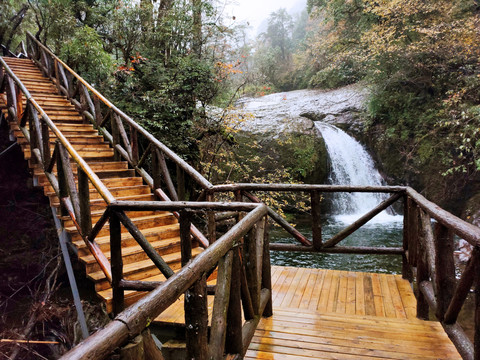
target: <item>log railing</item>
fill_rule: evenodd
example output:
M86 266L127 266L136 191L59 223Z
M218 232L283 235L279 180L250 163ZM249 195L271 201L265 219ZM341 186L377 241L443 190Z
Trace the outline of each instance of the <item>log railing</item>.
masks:
M0 57L0 92L5 92L7 96L8 121L17 123L29 144L31 153L31 161L43 170L53 189L58 198L60 209L62 215L70 215L74 223L87 246L99 264L107 279L111 281L112 276L109 261L92 238L91 233L92 226L90 212L90 184L96 189L107 205L116 199L107 188L38 104L25 87L10 69L4 60ZM75 171L78 178L78 188L75 180ZM22 103L25 98L25 107Z
M205 309L200 294L216 291L215 308L210 338L203 332L200 340L190 334L187 341L194 357L210 356L216 359L222 351L238 355L244 352L261 314L271 314L268 246L271 250L366 254L395 254L403 257L402 275L417 282L418 318L428 318L431 309L465 359L480 359L480 229L456 217L429 201L409 187L357 187L318 185L265 184L237 184L213 186L183 160L118 109L29 34L28 39L28 54L55 83L58 88L111 143L117 154L127 160L152 188L159 199L166 202L117 202L4 62L0 59L0 92L6 92L8 120L17 122L30 145L33 161L43 168L59 200L62 213L70 215L84 240L114 288L114 306L117 313L123 309L123 292L128 289L152 291L147 297L123 312L102 333L73 350L94 354L89 358L100 358L90 347L100 346L106 352L125 342L128 336L141 331L151 318L162 312L185 291L191 291L192 307ZM177 275L154 253L123 211L163 208L172 210L180 220L182 232L182 252L184 267ZM322 192L384 192L391 196L338 234L325 241L322 236L320 202ZM338 246L338 244L376 215L400 199L404 201L404 229L403 246L394 248ZM308 193L311 199L312 239L300 233L272 209L265 207L252 192L288 191ZM167 278L165 283L138 283L122 279L121 249L118 245L120 223L124 225ZM472 288L476 297L474 342L470 341L456 320ZM261 234L265 232L264 218L266 214L289 232L300 244L269 244ZM471 243L475 249L458 281L455 276L453 234ZM96 188L109 207L93 227L89 213L89 184ZM215 211L234 212L239 222L216 242ZM95 238L107 221L110 220L112 267L95 243ZM185 200L185 173L203 190L202 198L208 202L187 203L168 200ZM190 213L201 210L207 210L209 242L191 224ZM209 248L191 262L189 253L190 234ZM219 280L214 290L205 285L206 276L218 262ZM222 205L214 201L216 192L233 192L236 203ZM197 321L200 328L205 321L204 310L193 314L186 310L187 322ZM151 160L152 175L148 174L143 166ZM175 164L175 177L171 173L170 164ZM247 322L241 323L240 308ZM245 217L238 212L251 210ZM75 182L75 171L78 177L78 188ZM140 151L140 143L147 143ZM161 186L167 189L168 194L161 190ZM222 315L228 318L226 326ZM245 204L244 199L255 203ZM251 267L252 256L256 259ZM226 303L230 310L225 312ZM22 96L27 100L24 106Z
M404 246L407 269L405 276L410 279L415 279L417 284L417 317L427 319L431 310L443 326L464 359L480 359L480 260L479 256L480 236L479 228L462 220L429 201L411 188L407 188L405 197L404 226ZM458 316L469 294L473 289L475 295L474 336L473 343L467 336L457 321ZM454 234L464 239L474 247L466 266L458 280L455 273L454 254Z
M302 244L270 244L270 249L278 251L303 251L310 252L399 255L403 258L402 273L404 278L416 282L417 316L422 319L428 319L431 311L441 323L464 359L480 359L480 229L462 220L429 201L410 187L368 187L290 184L231 184L215 186L209 191L218 192L234 192L237 202L244 198L254 202L260 202L251 192L300 192L309 193L311 200L312 240L292 229L284 219L277 222ZM374 192L391 193L392 195L366 214L326 241L322 239L320 216L320 194L329 192ZM403 246L394 248L342 246L337 245L375 216L398 200L404 200L404 219ZM475 290L474 340L470 340L457 321L458 316L468 295ZM474 247L466 267L458 280L455 275L454 252L454 234L467 241ZM276 222L279 215L269 208L269 216Z
M112 146L114 150L116 160L125 159L153 190L157 198L162 201L182 201L187 199L185 175L189 175L191 180L201 189L205 190L214 186L184 160L161 142L102 95L91 85L69 67L31 34L27 32L27 42L28 56L39 66L43 73L53 81L57 87L59 92L68 98L84 118L85 122L91 122ZM191 233L203 247L207 247L209 243L208 239L192 224ZM151 169L151 173L147 172L146 167ZM175 211L174 215L178 218L179 214Z
M223 359L226 354L241 358L245 354L261 316L270 317L272 312L269 251L268 250L268 233L265 228L267 209L265 205L244 203L127 202L120 201L110 204L110 221L111 247L116 266L112 271L116 301L121 301L123 291L127 289L144 290L152 290L149 294L116 316L112 322L63 356L62 359L104 359L114 350L142 332L152 321L178 299L181 295L185 293L185 315L187 354L188 358L203 359ZM174 274L164 275L169 278L164 282L151 282L144 284L122 279L121 248L119 244L119 227L124 218L124 211L136 211L144 209L178 211L180 215L182 258L183 268ZM195 258L191 260L191 243L190 224L192 212L205 211L239 211L247 213L235 226ZM208 330L207 294L214 294L214 299L210 332ZM217 285L212 288L207 285L207 278L218 265Z
M364 225L375 216L386 209L400 199L405 192L405 187L384 186L380 187L324 185L298 184L230 184L226 185L217 185L210 189L210 198L214 198L214 193L230 192L234 193L236 201L248 200L258 204L261 200L251 192L287 192L310 194L312 236L311 240L306 236L298 231L274 210L269 208L269 216L294 237L301 244L271 244L270 249L280 251L292 251L338 253L369 254L394 254L401 255L403 251L402 247L368 247L336 246L342 241ZM383 193L392 193L390 197L340 232L324 242L321 226L321 194L333 192L360 192Z

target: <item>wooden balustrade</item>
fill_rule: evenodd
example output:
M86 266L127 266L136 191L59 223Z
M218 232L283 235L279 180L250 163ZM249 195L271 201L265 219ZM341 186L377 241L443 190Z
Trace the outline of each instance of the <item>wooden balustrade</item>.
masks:
M198 336L187 332L188 355L200 359L222 357L225 353L243 355L262 316L269 316L272 312L269 250L339 253L401 255L403 260L402 273L404 277L417 283L417 317L426 319L434 313L465 359L480 359L480 254L480 229L463 221L429 201L409 187L393 186L378 187L289 184L234 184L213 186L183 160L107 100L90 85L29 34L27 45L29 55L56 85L59 92L66 95L87 120L93 123L111 144L118 159L124 158L143 178L162 202L131 202L117 201L74 149L4 62L0 58L0 90L7 93L8 120L17 122L30 145L34 161L42 167L60 201L62 213L70 215L87 245L112 285L114 294L114 309L118 316L111 324L65 356L67 360L81 354L86 358L103 358L130 337L141 333L150 319L161 313L182 294L187 293L186 321L200 331ZM180 219L183 269L175 275L125 214L129 211L156 210L170 210ZM321 194L327 192L389 192L390 197L349 226L329 239L323 239L321 223ZM337 246L347 237L376 215L403 198L404 230L402 247L388 248ZM276 212L262 204L252 192L280 191L303 192L311 197L312 240L301 234ZM120 228L122 223L165 276L168 281L143 284L123 279ZM471 342L456 321L471 289L476 291L475 337ZM455 234L475 246L471 257L460 278L456 281L453 255ZM287 230L300 244L269 244L266 215ZM109 206L96 224L92 224L90 212L89 183L97 189ZM216 235L215 211L233 211L237 216L237 224L218 240ZM95 242L95 238L109 220L110 226L111 265ZM206 202L186 202L185 179L187 174L203 192ZM124 311L124 293L125 289L151 291L145 298ZM208 241L191 222L191 212L207 211ZM210 337L206 330L206 294L214 291L215 296ZM208 248L195 259L191 260L191 236ZM237 201L230 203L215 203L216 192L233 192ZM206 285L207 276L218 263L218 285L213 289ZM74 179L71 159L77 168L78 186ZM50 146L52 132L57 140L52 152ZM143 168L149 161L152 175ZM27 100L26 107L22 107L22 95ZM245 198L253 203L242 203Z

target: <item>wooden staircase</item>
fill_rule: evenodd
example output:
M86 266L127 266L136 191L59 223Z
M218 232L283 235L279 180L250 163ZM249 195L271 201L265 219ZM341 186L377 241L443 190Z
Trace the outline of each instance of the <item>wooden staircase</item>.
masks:
M4 60L28 90L32 96L76 150L87 163L117 200L134 200L139 201L156 200L149 186L143 184L143 179L135 175L135 170L129 169L127 161L114 161L114 151L110 146L91 124L86 124L80 114L65 96L59 95L56 87L31 60L4 56ZM172 213L159 211L126 212L132 221L172 269L177 271L181 266L179 227L178 221ZM122 225L122 250L124 269L124 278L129 280L162 281L166 279L125 228ZM85 265L87 276L94 282L97 294L105 301L108 313L112 311L112 289L103 272L81 237L71 218L58 215L78 252L78 257ZM10 123L11 129L21 147L33 173L36 183L43 188L45 195L49 197L51 205L58 210L60 202L41 167L35 164L28 142L16 123ZM90 185L91 213L93 225L100 218L106 208L106 204L96 189ZM105 224L95 240L108 259L110 259L110 246L109 225ZM125 305L128 306L143 296L145 292L125 291ZM5 115L7 99L5 94L0 95L0 105ZM50 146L53 151L55 144L55 135L50 131ZM191 255L197 256L202 250L195 244ZM76 180L77 182L76 166L72 166ZM23 97L23 109L26 109L26 101Z

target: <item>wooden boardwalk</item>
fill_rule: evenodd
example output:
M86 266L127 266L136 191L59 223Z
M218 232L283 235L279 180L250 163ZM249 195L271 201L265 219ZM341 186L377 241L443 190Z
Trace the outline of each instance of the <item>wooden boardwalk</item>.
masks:
M420 320L415 317L416 301L409 283L398 275L394 275L274 266L272 270L274 316L267 319L262 319L246 354L245 359L276 359L281 360L318 359L462 359L438 322ZM156 324L175 323L179 326L183 321L183 301L182 298L156 319ZM213 297L209 295L209 311L213 304Z

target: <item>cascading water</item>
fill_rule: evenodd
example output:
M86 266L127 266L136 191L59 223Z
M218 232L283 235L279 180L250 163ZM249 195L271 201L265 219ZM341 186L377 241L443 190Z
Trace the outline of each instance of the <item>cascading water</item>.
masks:
M383 185L383 180L377 169L371 157L360 143L340 129L332 125L316 121L315 125L322 135L330 158L331 166L331 170L329 178L331 184L346 185L358 185L379 186ZM351 222L371 210L382 201L386 199L388 195L380 193L335 193L332 200L333 209L332 210L336 220L347 222ZM385 222L398 221L400 217L383 212L369 222Z

